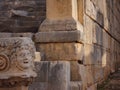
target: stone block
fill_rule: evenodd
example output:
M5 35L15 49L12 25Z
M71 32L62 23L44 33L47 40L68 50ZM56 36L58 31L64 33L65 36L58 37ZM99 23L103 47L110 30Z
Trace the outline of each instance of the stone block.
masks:
M97 64L95 65L91 65L81 66L81 75L84 87L89 87L93 85L95 83L96 83L100 82L104 80L104 68L106 68L101 66L103 65ZM82 71L82 69L83 69L83 70Z
M33 39L33 33L7 33L5 32L3 33L4 32L0 33L0 38L4 38L15 37L28 37L32 39Z
M70 90L83 90L82 87L82 82L78 81L80 82L75 81L77 82L71 82L70 85Z
M48 80L48 71L49 67L48 66L50 62L45 61L47 62L44 61L41 61L39 62L35 62L35 68L37 73L37 77L35 78L35 82L47 82Z
M71 77L71 81L81 81L80 68L78 61L70 61L71 75L70 73Z
M93 42L92 43L93 37L93 31L91 30L94 30L95 26L93 21L86 15L85 17L85 21L84 32L84 42L87 43L92 44ZM89 39L88 40L88 38L89 38Z
M68 60L82 60L83 58L83 45L79 43L47 43L45 44L37 44L37 50L41 52L42 60L53 60L51 61L55 60L53 61L58 60L63 60L61 61Z
M110 50L110 36L108 35L109 34L104 31L103 32L103 45L102 45L106 50Z
M33 39L33 33L12 33L12 37L28 37L32 39Z
M7 38L12 37L12 33L0 33L0 38Z
M97 84L94 84L88 87L87 86L87 90L97 90Z
M38 75L35 79L34 83L30 86L30 90L35 90L33 89L40 90L69 90L70 80L70 63L66 61L42 61L40 62L35 62L36 71Z
M85 10L86 14L95 20L97 16L97 11L94 5L94 3L90 0L86 0L85 5L86 9Z
M94 48L93 55L94 62L92 63L97 64L101 64L102 63L102 59L103 53L102 54L103 48L100 46L94 45L93 48Z
M93 46L91 45L85 44L84 47L84 59L83 63L86 65L93 64L94 62L93 54L94 50Z
M101 6L102 4L103 6L103 1L98 1L96 4L95 1L87 0L86 0L85 5L86 9L85 10L86 14L91 18L102 26L104 27L104 19L103 8L101 8ZM100 5L100 4L101 4L101 5Z
M78 30L74 31L59 31L45 32L38 32L35 36L35 42L40 43L47 43L50 42L48 43L54 42L58 42L56 43L61 42L82 42L83 41L83 37L82 33Z
M95 28L93 30L93 43L97 44L102 46L103 44L103 38L104 40L103 35L103 28L101 28L98 24L94 23L95 27L94 25Z
M101 66L103 65L99 64L97 65L96 63L96 65L92 65L93 70L92 68L93 72L94 80L94 83L97 83L104 80L104 69L106 68Z
M12 87L6 88L8 87L2 88L0 88L0 90L28 90L28 86L15 86L17 87Z
M40 52L35 52L35 60L33 61L38 62L42 61L41 60L41 56Z
M61 61L54 61L50 63L49 68L48 82L48 86L47 90L71 90L69 89L70 81L70 63L69 62Z
M41 0L37 1L39 0L36 1L32 0L27 0L23 1L1 1L0 4L1 8L0 6L0 22L1 20L0 25L1 29L0 30L2 32L37 32L38 28L40 24L44 19L46 16L46 1ZM27 27L25 27L22 26L26 26ZM23 28L22 28L20 27L24 27ZM7 7L6 5L7 3ZM18 4L15 4L16 3Z
M46 82L36 82L32 83L29 87L28 90L48 90L47 87L48 83Z
M82 79L84 89L85 88L92 85L94 82L94 77L93 74L94 76L93 67L90 65L85 65L87 66L81 65L80 68L80 72Z
M65 18L63 19L58 19L60 20L55 19L57 20L46 19L43 21L39 28L40 33L41 32L54 31L69 31L73 30L71 31L77 30L77 26L76 21L72 18L68 19L67 17L67 19Z
M85 44L84 47L84 62L83 60L84 65L92 65L95 64L93 65L97 64L101 64L102 62L102 50L103 50L100 46L94 45Z
M33 61L34 63L35 55L35 50L36 52L35 47L33 42L30 38L24 37L18 37L14 38L0 38L0 87L10 87L25 86L23 85L27 86L33 81L31 80L37 76L37 75L35 71L34 65ZM13 84L10 84L11 83Z

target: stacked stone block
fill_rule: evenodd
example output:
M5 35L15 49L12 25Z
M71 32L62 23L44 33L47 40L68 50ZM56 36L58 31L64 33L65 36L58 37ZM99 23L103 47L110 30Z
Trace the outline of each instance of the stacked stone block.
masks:
M40 31L34 34L32 33L1 33L0 37L29 37L33 39L36 45L36 49L40 52L41 57L41 61L39 61L35 62L38 75L34 82L29 88L29 90L97 90L97 85L103 82L107 78L109 74L114 72L120 67L119 63L120 63L119 57L120 59L120 29L119 31L120 26L120 22L119 18L120 10L119 5L120 5L119 1L113 0L47 0L46 5L46 14L47 12L46 18L41 25L38 23L35 25L40 25L39 30ZM36 3L39 7L43 8L42 10L45 10L45 4L44 5L43 7L38 5L39 4L44 2L45 3L44 0L36 1L28 0L31 2L36 2ZM41 12L45 18L45 12L44 14L43 11L38 11ZM39 18L43 18L42 15L38 16ZM19 21L20 17L17 18L14 18ZM21 3L22 1L17 0ZM38 10L39 8L34 9ZM41 22L41 19L38 20ZM37 11L33 11L33 12L37 12ZM25 32L23 28L23 32Z
M46 0L1 0L0 3L0 28L1 26L0 32L37 32L38 30L38 28L42 21L45 19L46 15Z
M85 41L84 46L84 63L86 70L86 78L90 78L91 76L91 79L87 79L86 83L86 87L89 88L92 86L96 87L96 84L99 84L107 78L109 74L115 72L119 67L118 63L120 62L118 56L119 58L120 41L119 36L120 38L119 32L118 34L120 26L116 24L120 23L118 18L120 13L117 7L117 9L114 7L118 6L120 5L117 1L113 0L92 0L85 0L85 7L84 26L84 37ZM89 89L92 90L97 90L95 89Z
M45 65L41 63L41 62L45 63L46 61L49 65L48 64L48 68L41 68L48 71L48 77L47 76L48 81L46 81L47 85L45 89L37 89L36 87L36 90L82 90L82 84L80 72L80 64L77 62L82 62L83 56L83 33L83 28L82 24L79 23L75 20L77 20L77 16L75 15L76 11L76 5L77 1L67 0L63 1L63 0L60 1L56 0L47 0L46 3L47 3L46 13L47 13L46 18L40 26L39 28L39 32L35 34L35 38L36 46L37 50L41 52L41 56L42 56L41 60L43 60L39 63L42 64L44 67ZM51 67L50 65L55 64L53 63L57 63L54 65L57 67ZM54 73L52 75L52 68L53 70L55 69ZM39 75L43 75L40 73L42 73L40 69ZM68 66L70 66L65 69L66 65ZM60 63L63 67L59 66ZM66 72L61 72L61 71L65 71ZM51 76L50 78L49 76L50 74ZM44 76L46 75L44 74L43 74ZM41 83L41 81L38 82ZM73 11L71 10L74 9ZM30 86L33 87L35 86ZM33 90L35 89L30 89ZM74 10L74 14L73 12Z

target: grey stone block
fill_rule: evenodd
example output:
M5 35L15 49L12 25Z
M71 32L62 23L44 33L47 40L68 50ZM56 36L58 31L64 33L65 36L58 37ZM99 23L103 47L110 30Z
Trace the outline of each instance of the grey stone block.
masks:
M15 37L28 37L32 39L34 34L32 33L5 33L7 32L3 33L4 32L0 33L0 38L4 38Z
M0 33L0 38L7 38L12 37L12 33Z
M70 72L71 72L70 76L70 80L73 81L81 81L81 80L80 67L78 61L71 61L70 64Z
M33 37L33 33L14 33L13 32L12 37L28 37L32 39Z
M54 61L50 63L49 69L48 84L48 90L69 90L70 78L70 63L66 61L67 62L63 61Z
M70 90L83 90L82 87L82 82L80 81L78 82L71 82L70 85Z
M29 86L28 90L50 90L48 89L47 89L47 85L49 84L45 83L42 82L43 83L39 82L35 82Z
M36 33L35 38L35 42L41 43L52 42L82 42L83 38L83 34L78 30L74 30L76 31L58 31L44 32L40 32Z
M29 88L31 88L28 90L71 90L69 89L70 83L70 63L66 61L43 61L39 62L35 62L35 65L38 76L37 77L33 83Z
M46 62L46 60L53 61L59 60L64 61L68 61L72 60L70 61L77 60L75 61L82 60L83 60L84 49L83 44L79 43L72 42L74 43L45 43L43 44L39 43L41 44L36 44L36 46L37 50L41 53L42 57L41 55L41 60L45 60Z
M48 80L48 66L50 62L44 61L40 61L42 62L35 62L35 66L37 74L37 77L35 78L35 82L47 82Z

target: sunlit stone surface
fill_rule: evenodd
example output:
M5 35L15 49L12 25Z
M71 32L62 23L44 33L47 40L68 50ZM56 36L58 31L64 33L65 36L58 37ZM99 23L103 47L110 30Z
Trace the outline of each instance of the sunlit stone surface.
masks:
M31 83L33 78L37 76L36 75L34 67L33 61L35 58L35 49L34 44L31 39L27 38L19 38L15 37L17 38L1 38L0 41L0 87L13 87L23 85L29 85L29 83Z

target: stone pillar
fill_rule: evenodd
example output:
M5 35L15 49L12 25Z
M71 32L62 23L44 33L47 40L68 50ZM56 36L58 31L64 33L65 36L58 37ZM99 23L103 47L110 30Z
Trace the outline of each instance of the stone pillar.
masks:
M36 78L36 75L34 67L33 61L35 58L35 49L34 44L30 38L21 38L17 37L15 38L1 38L0 41L0 90L28 90L28 86L33 80L35 76Z
M79 13L78 14L79 8L78 1L76 0L47 0L46 3L47 1L46 5L47 9L46 8L47 12L46 18L40 26L39 30L40 32L43 31L41 32L50 31L61 31L76 30L80 30L82 33L83 28L82 30L82 25L80 24L78 15Z
M71 80L75 80L75 79L80 77L79 71L79 67L77 65L78 64L78 60L81 61L83 60L83 28L82 24L84 23L78 22L83 20L77 16L84 16L79 14L81 13L77 11L80 11L80 9L78 10L79 7L83 7L82 6L78 6L78 0L47 0L46 7L47 5L47 13L46 18L40 26L39 28L39 32L35 34L35 38L36 46L37 50L41 52L41 61L44 62L48 61L50 63L50 67L49 69L45 68L43 69L49 70L47 79L43 84L43 81L37 82L37 79L35 85L39 84L40 85L44 87L45 87L45 89L41 88L35 89L38 90L70 90L71 87L74 89L74 87L78 89L80 89L79 87L80 83L79 85L81 79L76 80L75 82L75 84L76 85L70 87L71 83ZM73 63L77 63L76 65L73 65L69 63L73 61ZM45 75L41 73L40 72L39 77L44 75L45 77ZM76 71L76 75L75 76L73 70ZM45 85L44 84L44 83L48 83L47 86ZM40 66L37 67L41 68ZM76 83L76 81L77 81L79 82ZM34 90L34 87L33 89L30 90ZM70 64L70 67L68 65ZM75 68L73 67L76 66ZM57 64L56 62L57 60Z

